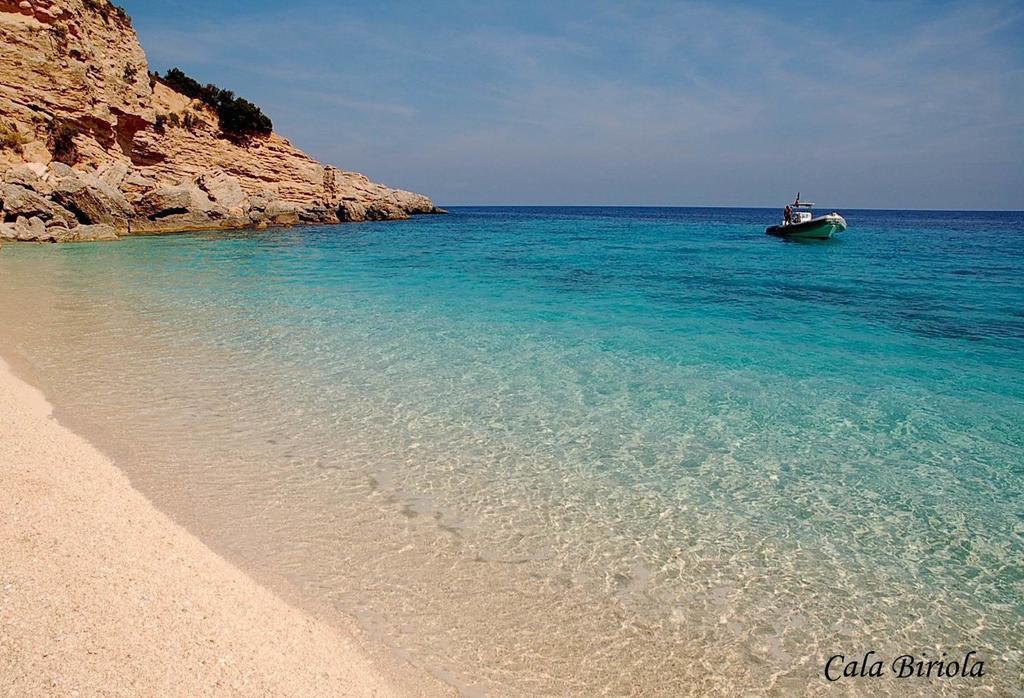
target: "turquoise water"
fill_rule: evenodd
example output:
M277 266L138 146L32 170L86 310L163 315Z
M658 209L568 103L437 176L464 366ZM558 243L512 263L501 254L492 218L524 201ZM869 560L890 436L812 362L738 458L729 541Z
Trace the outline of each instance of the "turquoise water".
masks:
M298 589L302 601L350 613L398 652L471 693L538 693L819 692L831 687L820 675L828 655L979 653L987 662L982 684L1003 693L1022 686L1024 602L1024 213L845 211L851 230L828 243L791 243L762 234L779 212L754 209L459 209L448 216L336 227L130 239L114 244L3 247L0 262L1 317L0 346L20 359L68 421L114 455L140 488L219 550L259 576ZM962 690L963 680L847 684L876 694Z

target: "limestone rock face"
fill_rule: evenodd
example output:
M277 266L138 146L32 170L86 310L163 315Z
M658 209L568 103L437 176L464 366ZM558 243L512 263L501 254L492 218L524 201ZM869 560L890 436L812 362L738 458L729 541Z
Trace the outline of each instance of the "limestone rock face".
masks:
M370 182L365 176L322 165L277 134L241 140L224 136L214 111L149 77L147 60L127 15L108 0L0 0L0 165L4 224L12 229L20 215L26 219L19 230L27 231L31 218L39 218L46 229L69 231L87 225L107 225L119 234L226 228L250 225L284 225L407 218L411 214L440 212L427 197ZM58 234L58 240L92 239L101 233Z
M133 33L128 17L103 0L0 0L0 120L31 140L22 148L31 160L48 160L45 144L54 119L65 119L83 132L76 139L85 159L127 158L123 145L130 144L136 131L155 120L155 113L150 97L147 60ZM12 165L16 154L4 152L0 155Z

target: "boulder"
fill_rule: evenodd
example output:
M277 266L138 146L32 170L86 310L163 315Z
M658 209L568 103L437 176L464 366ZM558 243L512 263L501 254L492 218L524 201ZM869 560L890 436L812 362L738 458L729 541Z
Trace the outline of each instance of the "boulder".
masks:
M42 219L44 223L55 219L63 222L69 227L74 227L78 222L75 215L36 192L16 184L4 184L0 189L0 199L4 213L4 218L10 221L19 216L23 216L27 218L38 217Z
M300 215L301 207L289 202L282 201L270 192L261 192L250 197L251 205L248 217L252 224L282 225L283 226L300 224L301 220Z
M347 199L340 202L337 214L339 219L344 222L354 222L366 220L366 206L359 202L354 200Z
M297 212L299 219L302 223L315 224L338 224L339 220L336 209L321 205L313 205L301 208Z
M152 220L172 215L178 215L188 213L195 215L208 215L217 208L206 192L193 182L188 182L173 186L167 186L154 189L144 195L139 201L136 206L137 213Z
M5 172L3 178L3 183L14 184L38 193L47 194L51 191L47 183L43 180L46 170L45 166L41 163L27 163L14 167Z
M64 163L55 160L50 162L46 166L46 172L45 177L49 180L56 180L65 177L74 175L75 171L69 166Z
M120 187L121 190L129 199L136 200L146 193L158 187L158 183L156 180L146 176L137 170L130 170L122 180Z
M197 184L205 192L212 201L226 209L238 209L243 211L249 207L249 199L243 191L237 178L222 172L217 171L201 175L198 179Z
M366 220L376 221L409 219L410 214L401 207L392 201L383 200L371 202L366 208Z
M132 223L132 232L153 233L234 228L245 227L253 221L238 207L228 209L211 199L208 193L193 181L187 181L178 185L158 188L148 192L140 198L136 205L137 216Z
M429 198L423 195L408 191L395 189L390 192L391 203L396 207L406 214L428 214L442 212L433 203Z
M52 195L55 201L75 213L82 222L93 224L107 224L122 232L128 232L130 219L134 214L134 210L121 192L94 175L81 173L74 173L59 179L55 184Z
M338 218L343 221L350 222L388 220L396 220L409 218L409 214L391 200L376 200L368 202L355 201L346 199L341 202L338 209Z
M277 200L270 202L262 212L262 219L273 225L297 225L300 221L298 209L295 205Z
M56 231L58 241L65 242L110 241L119 239L117 232L113 226L102 224L84 224L78 226L72 230Z
M109 165L100 169L96 173L96 177L109 186L115 188L121 188L123 182L130 171L130 166L126 163L121 161L117 161Z
M45 241L56 242L56 235L48 231L44 222L40 217L31 217L19 216L16 220L13 227L17 241Z
M0 203L8 216L12 214L35 215L52 209L53 204L38 193L21 185L12 183L3 185L0 189Z
M251 210L259 212L264 212L269 204L276 200L276 196L270 191L263 190L250 195L249 200Z

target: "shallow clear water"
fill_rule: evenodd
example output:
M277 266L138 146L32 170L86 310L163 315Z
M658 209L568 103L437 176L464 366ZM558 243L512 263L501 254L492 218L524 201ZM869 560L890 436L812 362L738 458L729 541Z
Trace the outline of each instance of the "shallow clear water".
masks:
M219 550L262 578L297 589L302 600L349 612L403 655L469 692L538 693L820 692L832 688L820 675L828 655L980 653L987 673L971 683L1010 693L1024 682L1024 214L844 211L852 229L829 243L788 243L762 234L779 212L750 209L466 209L445 217L311 229L129 239L115 244L3 247L0 258L0 347L23 361L67 421L114 455L142 490ZM963 679L937 682L887 680L846 686L878 693L954 691L969 684Z

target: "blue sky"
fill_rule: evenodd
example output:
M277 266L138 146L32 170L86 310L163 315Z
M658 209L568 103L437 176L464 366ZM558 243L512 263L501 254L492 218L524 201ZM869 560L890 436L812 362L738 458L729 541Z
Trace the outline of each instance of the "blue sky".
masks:
M214 82L256 102L273 118L276 129L315 157L390 184L426 193L442 204L781 205L799 191L830 207L1024 209L1024 2L780 2L776 3L704 2L392 2L342 3L317 0L228 2L224 0L124 0L155 70L178 66L198 79Z

